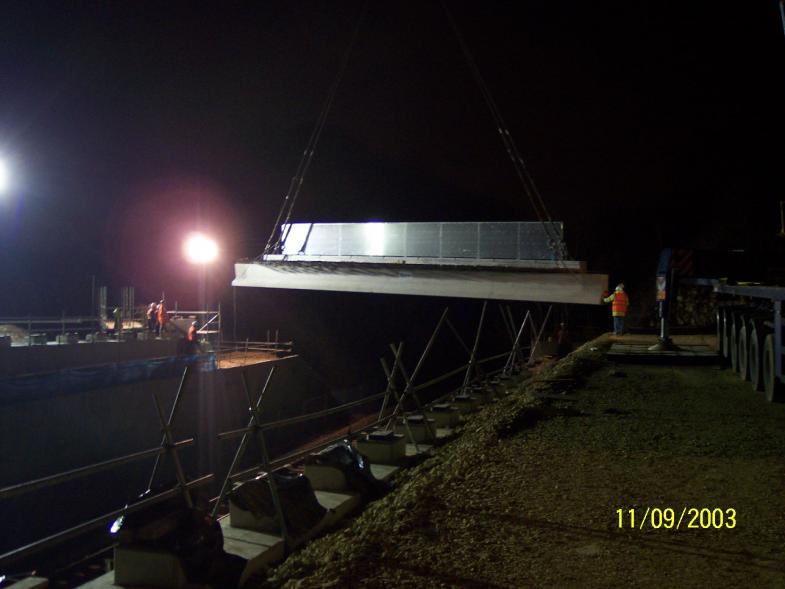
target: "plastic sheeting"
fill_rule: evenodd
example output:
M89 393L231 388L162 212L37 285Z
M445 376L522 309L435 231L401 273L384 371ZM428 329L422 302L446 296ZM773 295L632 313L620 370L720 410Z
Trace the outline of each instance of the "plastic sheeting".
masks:
M79 393L91 389L106 388L148 380L166 379L180 376L186 366L193 366L202 371L211 371L217 368L215 353L198 355L176 356L65 369L61 371L0 379L0 406L12 403L34 400L56 395Z
M310 464L334 467L342 472L351 490L361 493L364 498L372 499L379 497L390 489L389 484L375 478L370 469L370 462L367 457L358 452L347 439L328 447L318 453L310 455L306 460Z
M319 503L308 479L302 475L284 469L273 474L286 524L290 534L295 537L301 536L318 524L326 513L326 509ZM258 518L274 518L276 513L268 481L262 476L245 482L237 486L229 495L229 499L239 507L254 514ZM274 522L275 528L278 529L278 523Z

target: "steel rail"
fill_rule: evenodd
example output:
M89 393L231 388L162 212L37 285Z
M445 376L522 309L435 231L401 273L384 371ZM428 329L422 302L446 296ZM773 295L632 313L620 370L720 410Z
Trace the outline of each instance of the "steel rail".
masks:
M142 459L150 456L163 454L168 451L165 447L157 447L82 467L6 487L0 489L0 499L5 499L51 486L98 472L109 469L115 466ZM179 448L193 446L195 441L193 437L175 443L175 447Z
M385 397L386 391L341 405L323 410L267 423L261 426L262 432L315 419L338 413L364 404ZM414 391L419 391L451 377L466 369L467 363L457 368L413 388ZM219 433L217 438L223 440L241 436L253 429L251 426ZM506 352L475 361L478 364L490 362L508 356Z
M0 565L5 566L24 557L61 543L86 532L99 527L123 515L132 513L167 500L182 493L179 485L171 489L157 494L125 507L103 515L62 531L0 555ZM199 486L210 482L215 476L211 473L189 482L188 488Z
M375 427L387 421L386 418L369 423L357 432L344 434L331 439L328 441L318 443L295 451L270 461L269 465L271 470L275 470L302 459L314 452L327 447L349 437L356 437L359 433ZM234 481L240 480L260 472L260 467L257 465L233 474L231 478Z
M362 429L357 432L344 434L331 439L327 441L317 443L284 455L271 461L270 466L271 470L275 470L304 458L310 454L334 444L348 437L355 437L362 432L383 424L388 421L389 415L365 425ZM259 474L261 468L257 465L233 474L230 478L234 481L241 480L249 476ZM505 357L509 353L505 353L487 357L477 362L487 362ZM452 389L438 398L434 402L442 399L460 391L463 386ZM502 372L503 367L486 373L490 376ZM214 502L219 498L215 497L210 502Z
M275 421L264 424L257 428L261 431L266 431L311 420L341 412L366 403L383 398L387 394L383 392L362 399L341 405L316 412ZM218 438L222 440L240 436L254 429L252 426L243 428L232 430L218 434Z
M463 365L440 376L434 378L419 385L414 386L412 390L418 392L433 385L443 381L463 371L468 367L468 363Z

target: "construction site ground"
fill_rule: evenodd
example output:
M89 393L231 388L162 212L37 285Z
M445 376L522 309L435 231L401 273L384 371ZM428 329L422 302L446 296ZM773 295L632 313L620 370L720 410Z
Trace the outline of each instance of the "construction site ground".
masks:
M603 336L518 385L514 394L485 407L467 422L461 435L419 466L400 472L393 492L372 504L342 528L315 541L270 572L267 587L785 587L785 406L767 403L734 373L711 366L661 366L610 363L603 354L615 337ZM668 530L669 511L661 521L652 509L672 509L674 516ZM629 510L636 510L633 528Z

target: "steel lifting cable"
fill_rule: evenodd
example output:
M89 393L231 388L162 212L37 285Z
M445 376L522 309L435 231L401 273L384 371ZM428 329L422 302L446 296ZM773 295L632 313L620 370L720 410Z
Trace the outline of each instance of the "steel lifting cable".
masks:
M506 150L512 162L518 177L535 213L551 243L560 261L566 257L566 252L560 235L553 229L553 222L546 205L530 174L495 101L466 43L464 38L444 0L441 4L462 51L468 67L477 84L490 112Z
M368 4L366 0L364 4L338 71L322 107L321 111L302 156L295 174L290 183L262 254L258 259L262 259L264 255L280 251L283 232L279 231L282 217L284 217L283 226L288 225L295 204L306 175L314 156L316 148L324 127L357 39L361 25L366 13Z

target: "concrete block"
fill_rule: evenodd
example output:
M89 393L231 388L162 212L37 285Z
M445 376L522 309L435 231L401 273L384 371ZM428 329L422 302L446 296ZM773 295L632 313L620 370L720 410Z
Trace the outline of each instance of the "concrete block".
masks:
M458 426L460 422L459 418L460 412L456 406L449 404L434 404L424 412L427 417L434 420L437 428L453 428Z
M74 333L68 333L66 334L58 334L56 337L56 342L59 344L77 344L79 340L78 335Z
M306 464L304 474L309 480L314 490L331 491L345 491L348 487L346 479L342 471L336 467L314 464Z
M175 589L186 588L188 584L181 562L176 556L171 553L144 548L118 547L114 551L114 581L116 585L136 587L134 586L168 589Z
M260 517L238 506L230 498L229 503L229 518L232 527L274 534L279 532L279 526L276 517Z
M48 340L47 339L47 335L44 333L37 333L35 334L31 334L29 338L31 343L34 345L46 345Z
M435 438L436 428L436 423L434 419L425 417L421 415L406 416L408 425L415 442L433 442ZM401 419L395 426L395 432L408 437L406 426ZM426 418L429 428L426 424Z
M252 541L271 550L278 551L278 540L283 551L283 542L279 535L277 522L274 518L264 517L260 518L234 504L230 500L230 514L228 519L229 525L225 527L222 519L222 527L224 531L224 537L247 542ZM294 546L314 537L326 528L333 526L361 504L361 498L359 494L340 493L325 491L315 491L316 499L327 511L319 523L300 537L291 539ZM272 556L278 556L276 551L268 555L261 557L259 561L272 562Z
M437 441L441 441L449 439L455 435L456 430L452 428L436 428L436 435Z
M46 589L49 585L48 579L40 577L29 577L17 582L10 585L8 589Z
M118 586L114 584L114 571L110 571L84 584L78 586L78 589L114 589Z
M241 586L251 576L273 564L283 560L285 553L283 539L279 536L231 527L229 517L223 517L220 522L224 538L224 552L241 557L247 560L246 565L241 577Z
M479 400L475 397L470 395L462 394L460 395L456 395L451 402L452 405L456 406L461 414L472 412L480 405Z
M375 478L382 481L386 481L390 479L400 468L400 467L392 465L378 464L371 464L370 467L371 472Z
M482 404L486 404L492 401L496 396L494 387L487 385L473 385L468 388L467 392L470 396L474 397Z
M318 527L320 532L325 527L330 527L345 517L361 504L361 496L357 494L339 493L323 491L316 491L315 494L318 502L328 511L324 521Z
M417 445L413 444L406 444L405 452L407 457L412 457L417 456L423 454L429 453L433 446L429 444L418 443Z
M365 440L361 439L357 440L356 445L358 451L367 457L372 464L384 464L395 465L405 458L406 454L406 440L403 434L392 433L389 437L381 439L376 438L372 432Z

